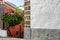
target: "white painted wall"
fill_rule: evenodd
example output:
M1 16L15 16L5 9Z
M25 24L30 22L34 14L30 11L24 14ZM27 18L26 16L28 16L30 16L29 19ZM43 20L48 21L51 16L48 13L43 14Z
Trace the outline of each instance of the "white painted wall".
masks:
M1 30L0 28L0 37L7 37L7 30Z
M31 0L31 28L41 28L46 29L44 28L49 29L60 29L60 0Z

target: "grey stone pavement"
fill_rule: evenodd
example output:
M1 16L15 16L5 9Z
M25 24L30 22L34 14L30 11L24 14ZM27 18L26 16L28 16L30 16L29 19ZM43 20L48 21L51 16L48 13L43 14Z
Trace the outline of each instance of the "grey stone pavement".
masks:
M0 40L23 40L25 39L15 38L0 38Z
M25 30L24 36L24 40L60 40L60 29L44 29L36 28L38 29L33 28L29 29L30 28L25 28L24 32Z

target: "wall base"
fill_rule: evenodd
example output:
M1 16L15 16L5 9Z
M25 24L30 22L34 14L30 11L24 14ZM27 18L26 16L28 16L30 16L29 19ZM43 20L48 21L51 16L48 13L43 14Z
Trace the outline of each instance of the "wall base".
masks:
M26 40L60 40L60 29L34 29L34 28L30 30L30 28L25 28L25 34L24 32L25 35L24 36Z

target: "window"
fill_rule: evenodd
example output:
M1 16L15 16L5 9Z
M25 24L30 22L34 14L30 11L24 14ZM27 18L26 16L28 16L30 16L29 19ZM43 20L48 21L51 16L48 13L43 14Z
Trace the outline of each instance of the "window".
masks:
M26 15L30 15L30 11L26 11L25 13Z
M30 21L25 21L25 24L30 25Z
M25 2L24 6L27 6L27 2Z
M30 20L30 16L25 16L25 20Z
M30 5L30 1L27 1L27 5Z
M29 5L27 9L30 10L30 6Z
M23 5L28 6L30 5L30 1L26 1L28 2L24 2L26 3Z
M24 10L27 10L27 7L25 7Z

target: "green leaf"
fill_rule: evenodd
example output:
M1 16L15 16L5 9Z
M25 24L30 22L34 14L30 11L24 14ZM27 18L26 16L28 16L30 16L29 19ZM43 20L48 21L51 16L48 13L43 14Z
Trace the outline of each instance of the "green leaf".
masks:
M6 23L7 26L14 26L21 23L23 19L23 17L18 15L13 15L5 14L2 16L2 20L5 24Z

